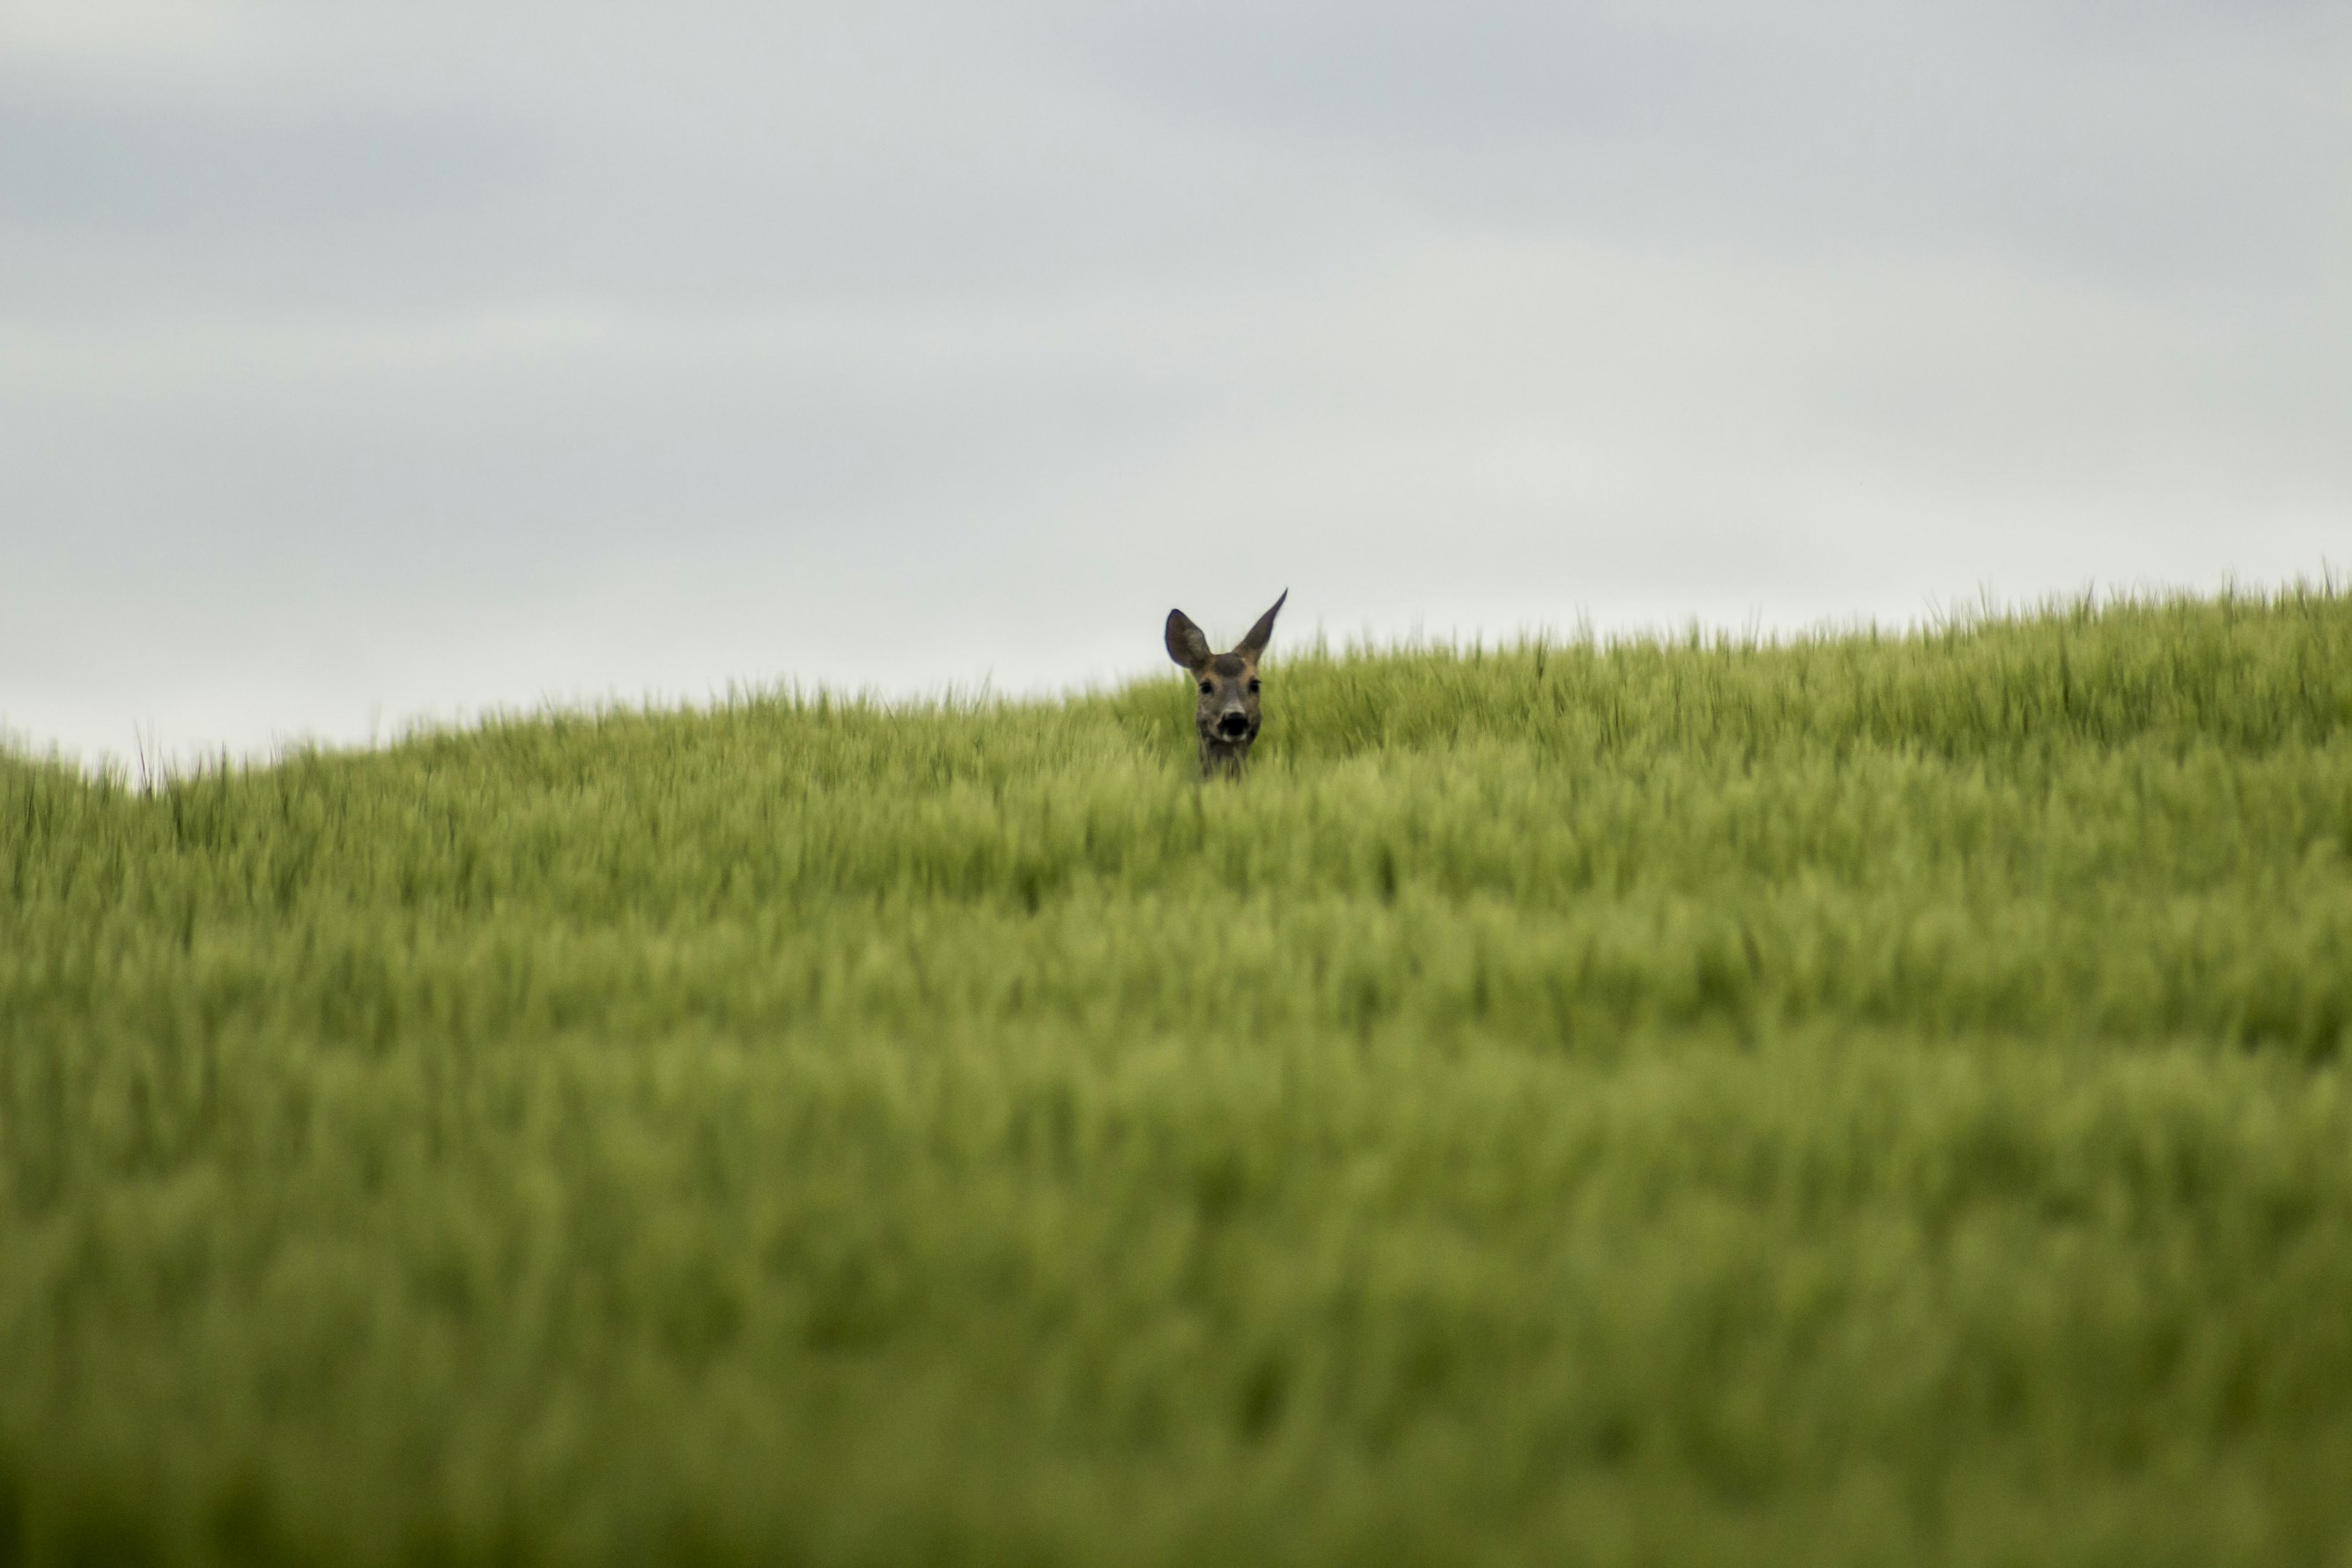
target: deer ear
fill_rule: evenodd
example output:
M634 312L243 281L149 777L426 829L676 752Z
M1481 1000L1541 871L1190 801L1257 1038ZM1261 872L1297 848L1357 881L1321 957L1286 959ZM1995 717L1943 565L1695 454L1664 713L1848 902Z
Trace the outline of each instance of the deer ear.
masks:
M1286 601L1287 594L1286 588L1275 603L1257 621L1236 647L1234 651L1244 654L1255 661L1260 657L1270 641L1277 614Z
M1213 657L1205 637L1195 624L1180 610L1171 609L1166 625L1165 638L1168 653L1176 664L1196 671L1207 666Z

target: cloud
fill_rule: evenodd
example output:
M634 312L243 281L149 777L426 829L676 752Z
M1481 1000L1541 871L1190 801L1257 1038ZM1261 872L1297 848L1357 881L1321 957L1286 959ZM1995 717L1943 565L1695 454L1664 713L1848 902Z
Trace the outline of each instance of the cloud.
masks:
M1154 626L1172 601L1213 622L1293 585L1296 627L1388 630L1906 616L1970 595L2314 571L2352 530L2352 186L2351 29L2333 6L1831 6L1213 4L1156 7L696 5L63 5L39 0L0 18L0 723L116 752L142 721L183 742L367 733L367 716L793 677L917 689L950 680L1047 686L1158 668Z
M2352 193L2339 176L2352 147L2352 96L2341 92L2352 29L2332 7L1827 6L1765 11L1729 5L1559 6L1478 0L1461 6L1286 5L1167 7L1095 28L1092 58L1124 89L1172 112L1304 141L1374 166L1424 199L1486 224L1802 249L1974 247L2128 283L2220 289L2318 286L2352 230Z

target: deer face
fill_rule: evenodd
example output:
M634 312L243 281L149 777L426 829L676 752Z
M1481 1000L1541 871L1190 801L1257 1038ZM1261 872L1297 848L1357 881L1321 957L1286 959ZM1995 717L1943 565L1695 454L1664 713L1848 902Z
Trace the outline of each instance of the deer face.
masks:
M1195 715L1203 777L1221 773L1238 773L1262 723L1258 662L1271 637L1276 615L1286 599L1286 590L1231 652L1213 653L1203 634L1181 610L1171 610L1166 627L1166 644L1172 660L1189 671L1199 691Z
M1244 747L1255 739L1261 724L1260 683L1254 664L1237 652L1214 657L1206 668L1195 673L1200 696L1196 708L1196 726L1202 740Z

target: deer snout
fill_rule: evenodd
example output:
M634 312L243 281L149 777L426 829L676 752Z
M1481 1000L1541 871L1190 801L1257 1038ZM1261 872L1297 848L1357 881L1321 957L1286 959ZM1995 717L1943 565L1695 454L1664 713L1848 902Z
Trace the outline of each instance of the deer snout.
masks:
M1249 720L1245 713L1237 710L1225 711L1219 718L1217 727L1221 735L1229 739L1238 739L1249 730Z

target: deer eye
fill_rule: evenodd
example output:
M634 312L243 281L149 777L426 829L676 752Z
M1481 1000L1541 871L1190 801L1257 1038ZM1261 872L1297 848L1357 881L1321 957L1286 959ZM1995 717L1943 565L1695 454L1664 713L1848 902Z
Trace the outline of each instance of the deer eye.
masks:
M1247 691L1252 694L1257 694L1260 689L1260 681L1255 678L1252 678L1247 684Z
M1213 681L1203 680L1200 683L1199 689L1203 694L1213 694L1214 687Z

